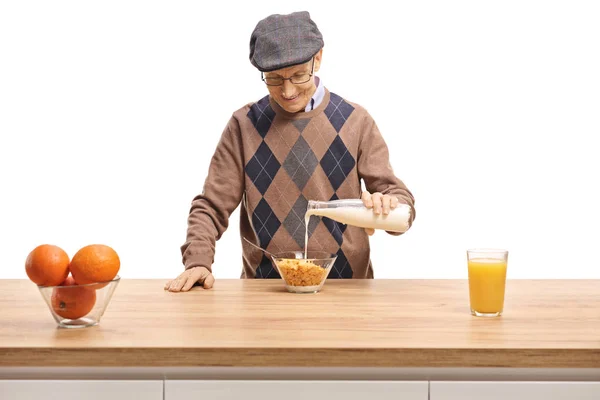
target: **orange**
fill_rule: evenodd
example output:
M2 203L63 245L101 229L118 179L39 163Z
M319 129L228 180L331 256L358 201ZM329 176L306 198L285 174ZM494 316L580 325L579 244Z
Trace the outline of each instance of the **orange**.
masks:
M52 308L56 314L64 318L74 320L82 317L88 314L94 306L96 301L96 291L86 286L77 286L72 276L68 276L61 286L69 286L67 287L57 287L53 289L51 300Z
M120 268L120 260L118 255L114 249L106 245L100 244L93 244L81 248L73 257L69 266L72 275L77 284L85 284L110 281L115 278ZM98 289L105 286L107 284L94 286Z
M48 244L44 244L37 247L31 251L26 259L25 266L26 273L31 281L38 285L45 286L57 286L67 278L69 271L69 256L64 250L57 246Z

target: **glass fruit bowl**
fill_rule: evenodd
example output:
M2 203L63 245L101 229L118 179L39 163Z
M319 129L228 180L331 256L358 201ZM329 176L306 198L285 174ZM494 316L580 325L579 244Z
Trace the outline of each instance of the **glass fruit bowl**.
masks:
M273 262L284 282L287 290L294 293L316 293L320 291L326 280L332 267L337 259L337 255L322 251L307 251L307 258L304 258L304 251L289 251L277 253L272 255Z
M110 281L79 285L69 284L64 284L73 281L68 278L67 281L60 286L37 286L48 307L53 317L59 326L65 328L82 328L97 325L104 313L121 278L117 275L114 279Z

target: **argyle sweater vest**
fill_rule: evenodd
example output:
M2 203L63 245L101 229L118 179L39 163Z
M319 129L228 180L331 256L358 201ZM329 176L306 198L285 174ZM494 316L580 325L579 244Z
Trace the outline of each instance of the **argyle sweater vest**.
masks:
M305 213L309 200L329 200L362 197L361 181L369 192L396 195L400 201L411 206L411 226L415 216L413 195L392 170L387 146L372 117L359 105L346 100L326 89L325 97L317 108L309 112L289 113L268 96L249 104L234 112L223 132L211 161L202 192L193 199L189 213L186 242L181 246L183 263L186 269L201 265L212 270L216 243L228 228L230 214L240 205L240 234L253 243L271 252L304 250L305 232ZM339 223L324 217L312 216L308 225L308 249L325 251L337 254L337 259L328 278L374 278L370 256L369 238L364 229ZM242 240L242 278L279 278L278 273L271 261L264 253Z

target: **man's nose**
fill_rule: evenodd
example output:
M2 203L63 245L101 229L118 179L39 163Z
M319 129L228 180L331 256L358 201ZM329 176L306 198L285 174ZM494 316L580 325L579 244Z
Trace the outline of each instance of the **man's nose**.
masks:
M296 89L294 84L293 84L288 80L284 80L282 88L282 95L287 98L291 98L295 95L295 91Z

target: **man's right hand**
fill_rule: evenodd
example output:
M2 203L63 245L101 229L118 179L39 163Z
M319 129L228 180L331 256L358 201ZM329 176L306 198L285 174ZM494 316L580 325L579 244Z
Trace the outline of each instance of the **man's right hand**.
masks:
M192 267L179 275L176 279L168 281L165 285L164 289L172 292L189 291L197 281L199 283L206 289L212 288L215 280L208 268L204 267Z

